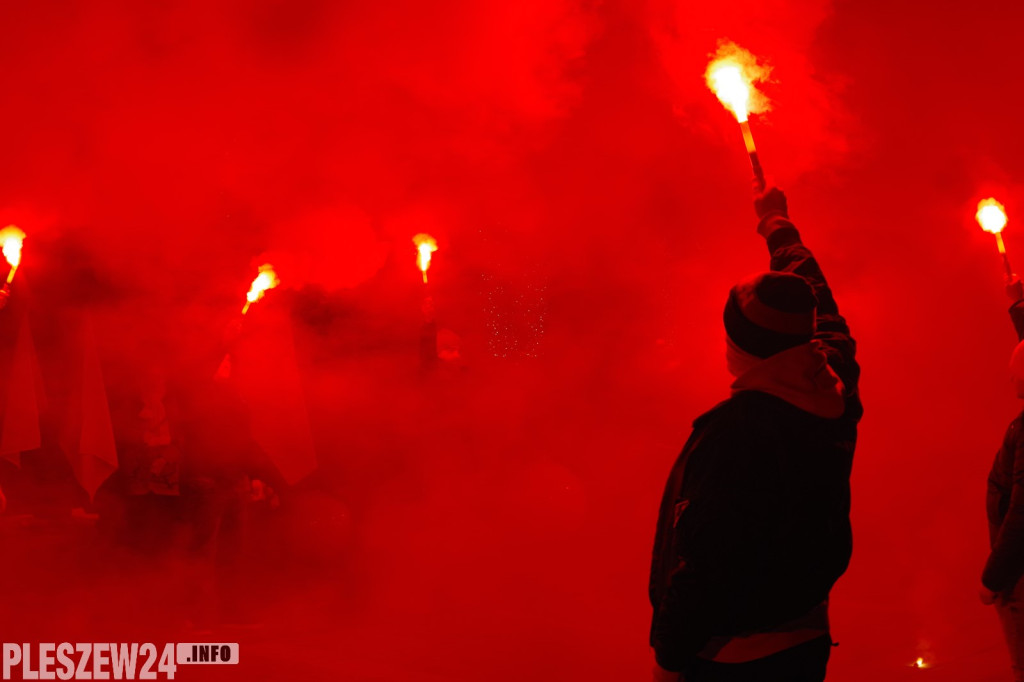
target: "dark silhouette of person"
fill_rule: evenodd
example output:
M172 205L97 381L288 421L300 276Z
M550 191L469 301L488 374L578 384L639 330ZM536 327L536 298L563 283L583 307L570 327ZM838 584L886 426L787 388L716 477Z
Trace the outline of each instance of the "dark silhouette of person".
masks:
M747 680L796 682L824 680L832 643L828 618L828 600L831 587L847 567L852 550L849 477L862 406L858 396L859 367L855 360L855 344L818 264L789 218L785 194L773 187L755 198L759 233L767 240L771 270L732 287L724 311L728 368L734 378L731 397L699 417L668 478L659 513L649 586L653 614L650 639L656 657L655 678L690 682Z
M180 490L189 529L186 551L191 560L192 580L191 609L195 626L202 628L218 619L241 623L250 621L253 616L245 599L245 581L249 574L243 564L249 503L259 496L273 495L272 489L281 490L286 484L252 436L247 408L230 379L213 379L197 385L188 397L180 478Z
M988 479L986 504L991 548L981 579L980 597L983 603L996 606L1010 653L1014 680L1024 682L1024 580L1020 580L1024 572L1024 411L1010 423L994 461ZM1010 373L1017 397L1024 399L1024 287L1019 279L1014 278L1007 284L1007 292L1013 302L1009 312L1020 341L1011 355Z

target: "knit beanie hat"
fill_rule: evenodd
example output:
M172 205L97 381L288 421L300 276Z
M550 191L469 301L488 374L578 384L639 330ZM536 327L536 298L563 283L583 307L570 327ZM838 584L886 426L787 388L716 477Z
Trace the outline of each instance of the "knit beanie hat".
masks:
M812 288L803 277L791 273L767 272L740 283L731 289L725 308L723 317L727 335L740 349L757 357L766 358L786 349L810 342L815 329L815 311L817 303Z

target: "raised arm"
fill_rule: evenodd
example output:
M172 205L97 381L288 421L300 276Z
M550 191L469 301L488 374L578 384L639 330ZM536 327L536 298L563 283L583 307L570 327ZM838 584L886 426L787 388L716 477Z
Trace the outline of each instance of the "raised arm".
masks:
M755 210L760 220L757 229L766 240L770 256L770 269L774 271L791 272L804 277L811 286L817 299L816 328L814 338L821 341L833 369L843 382L848 401L857 399L860 370L855 358L857 347L845 318L840 314L831 290L819 265L812 253L802 242L798 231L789 218L786 198L782 190L772 187L755 198Z
M1015 276L1006 284L1006 292L1012 302L1009 312L1019 340L1024 341L1024 285L1019 278Z

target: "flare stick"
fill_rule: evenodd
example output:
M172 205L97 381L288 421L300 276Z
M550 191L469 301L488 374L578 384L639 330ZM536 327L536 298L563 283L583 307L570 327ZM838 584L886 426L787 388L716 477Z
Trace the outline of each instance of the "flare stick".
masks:
M1008 221L1004 206L992 197L979 202L976 219L983 230L994 234L998 250L1002 258L1007 279L1012 280L1015 276L1007 255L1004 241L1001 234Z
M749 52L732 43L723 43L706 70L705 77L708 85L725 108L732 112L740 126L758 190L763 191L766 186L765 178L749 124L749 113L763 111L768 107L766 98L754 88L754 83L764 80L768 74L768 68L757 63L757 59Z

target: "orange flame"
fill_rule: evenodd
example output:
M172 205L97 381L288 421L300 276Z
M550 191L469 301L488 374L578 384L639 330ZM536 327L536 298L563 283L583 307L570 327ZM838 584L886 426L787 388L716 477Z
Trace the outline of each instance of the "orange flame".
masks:
M993 198L989 198L979 202L976 218L982 229L993 234L997 234L1001 233L1007 223L1007 217L1004 206Z
M734 113L738 122L743 123L748 120L749 114L767 111L771 105L766 97L754 87L754 83L761 82L767 79L771 68L757 63L756 57L746 50L731 42L722 42L708 66L705 75L707 84L725 107Z
M11 268L6 281L8 285L13 281L14 275L21 262L23 241L26 236L22 230L13 225L0 229L0 245L4 256Z
M918 657L912 666L919 669L923 669L928 667L923 658Z
M437 249L437 244L435 239L428 234L421 233L414 236L412 241L416 245L418 253L417 258L417 265L422 273L424 283L427 283L427 270L430 266L432 255Z
M261 299L267 290L275 288L279 285L280 281L271 264L265 264L258 267L259 273L253 281L250 289L246 296L247 301L242 311L242 315L246 314L251 304Z

